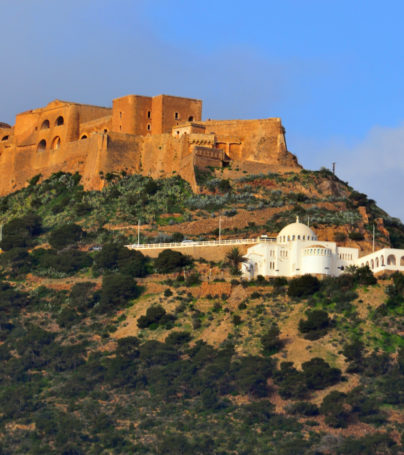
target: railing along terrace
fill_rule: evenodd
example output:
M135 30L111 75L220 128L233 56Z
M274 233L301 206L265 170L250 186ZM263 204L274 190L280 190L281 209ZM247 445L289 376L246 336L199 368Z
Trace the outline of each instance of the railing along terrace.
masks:
M174 242L168 243L136 244L138 243L127 245L125 246L130 249L155 249L178 248L203 247L207 246L228 245L246 244L267 243L276 242L276 238L261 239L263 238L254 238L252 239L239 239L219 240L197 241Z

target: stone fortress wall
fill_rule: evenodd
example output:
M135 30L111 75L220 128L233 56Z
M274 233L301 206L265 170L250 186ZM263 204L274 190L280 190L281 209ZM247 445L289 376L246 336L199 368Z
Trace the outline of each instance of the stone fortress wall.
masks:
M212 120L202 121L202 100L163 95L152 97L129 95L113 100L111 108L55 100L44 107L17 114L14 127L0 122L0 195L5 195L22 187L34 176L40 174L45 178L58 171L81 172L85 189L100 189L104 182L100 175L112 172L140 173L156 178L180 174L196 191L195 167L225 166L233 160L240 162L247 161L280 167L286 170L300 169L295 156L287 151L283 127L279 118L256 120Z

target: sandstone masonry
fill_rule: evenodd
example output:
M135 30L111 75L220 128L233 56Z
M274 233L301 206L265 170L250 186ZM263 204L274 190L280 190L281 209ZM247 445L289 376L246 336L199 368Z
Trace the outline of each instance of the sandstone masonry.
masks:
M45 178L58 171L78 172L82 175L85 189L100 189L104 182L101 176L111 172L139 173L157 178L177 174L186 179L196 191L195 167L204 168L208 166L220 167L228 165L231 161L261 163L283 171L300 169L296 157L287 151L283 127L279 118L272 118L257 120L212 120L202 121L202 100L163 95L152 97L129 95L113 100L112 108L87 105L56 100L44 107L17 114L14 127L0 122L0 195L5 195L22 187L34 176L40 174Z

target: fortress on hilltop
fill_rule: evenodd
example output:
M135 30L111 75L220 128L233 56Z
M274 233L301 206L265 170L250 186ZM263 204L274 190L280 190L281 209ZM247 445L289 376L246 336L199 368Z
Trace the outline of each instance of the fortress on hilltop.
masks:
M40 174L45 178L58 171L79 172L83 177L82 183L86 189L100 189L104 181L101 176L113 172L139 173L157 178L179 174L196 190L195 168L218 167L227 166L230 162L263 164L275 171L300 170L296 157L287 151L284 130L279 117L257 120L212 120L202 121L202 100L163 95L152 97L129 95L113 100L111 108L55 100L44 107L17 114L14 127L0 121L0 195L4 195L21 188L34 176Z

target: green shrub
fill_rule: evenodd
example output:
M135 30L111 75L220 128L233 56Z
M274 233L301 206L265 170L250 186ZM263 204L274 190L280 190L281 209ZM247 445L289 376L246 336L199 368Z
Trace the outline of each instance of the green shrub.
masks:
M92 264L92 259L87 253L76 250L68 250L62 251L39 249L33 251L31 256L33 265L38 272L45 272L48 274L52 275L52 271L67 275L71 275L86 267L90 267Z
M147 266L148 260L140 251L135 250L131 250L122 245L114 243L108 243L103 245L101 250L95 255L94 262L94 269L103 272L108 271L112 272L119 271L124 274L131 275L137 277L142 277L148 274Z
M199 273L195 272L188 275L185 281L185 285L188 286L193 286L198 285L202 282L201 281Z
M341 232L335 232L334 235L334 241L337 242L343 242L345 241L347 237L345 233Z
M291 297L306 297L315 293L320 289L320 283L317 277L307 274L300 277L293 279L289 281L288 294Z
M318 406L312 403L303 401L304 402L297 402L292 405L288 407L288 412L292 414L299 414L307 417L319 415L319 410Z
M107 275L103 277L100 299L100 303L96 306L98 312L106 312L114 310L125 304L130 300L140 296L140 289L137 285L135 280L130 276L117 273L115 274Z
M332 427L339 428L344 428L348 426L348 422L347 420L349 415L345 403L346 398L346 394L341 392L336 391L332 391L324 398L320 407L320 412L325 416L325 420L326 424Z
M191 259L179 252L167 249L159 253L158 257L154 260L154 265L158 273L169 273L181 270L181 268L191 264Z
M177 347L177 348L182 346L187 345L192 338L191 334L189 332L181 331L176 331L169 334L165 341L166 344Z
M3 226L2 240L0 243L0 247L5 251L15 248L25 248L33 245L33 239L42 233L42 221L40 217L33 213L29 213L19 218L14 218Z
M302 364L302 368L308 389L312 389L316 390L325 388L334 384L340 381L341 376L341 372L338 368L330 367L330 365L321 358L314 358L309 361Z
M327 312L322 310L313 310L307 312L307 320L300 319L298 327L300 332L304 335L304 338L311 340L315 340L320 338L326 334L331 322Z
M153 305L147 309L145 316L139 317L137 324L139 328L156 328L159 324L163 325L175 320L175 315L167 314L164 308L160 305Z
M364 240L364 235L362 233L357 231L354 231L349 233L349 238L352 240L356 241L360 241Z
M279 337L280 331L277 325L273 324L271 328L261 336L261 341L263 353L267 355L272 355L279 351L282 347L282 343Z
M73 223L62 225L54 229L51 233L49 237L49 242L52 247L58 250L62 249L66 247L74 244L81 240L85 235L85 233L80 226Z

